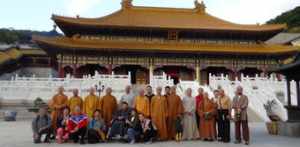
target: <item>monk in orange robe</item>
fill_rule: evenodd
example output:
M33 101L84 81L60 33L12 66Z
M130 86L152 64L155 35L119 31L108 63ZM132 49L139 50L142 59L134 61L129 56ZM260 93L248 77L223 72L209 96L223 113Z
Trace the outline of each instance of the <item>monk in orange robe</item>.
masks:
M142 114L147 118L151 117L150 116L150 104L149 100L145 95L145 91L142 89L139 90L139 95L137 96L136 97L134 101L133 108L134 108L138 111L137 112Z
M96 89L93 87L92 87L89 92L89 95L85 97L83 105L83 109L85 114L90 118L94 117L93 116L93 112L97 109L99 100L98 96L95 95L95 93Z
M74 111L77 106L80 107L81 110L83 110L83 101L81 97L79 96L78 95L78 89L74 89L73 92L73 97L71 97L68 101L68 106L70 109L70 113L72 114L76 111Z
M106 95L104 96L100 99L98 108L103 111L102 112L103 118L106 124L106 125L110 125L110 123L113 117L113 115L118 108L117 100L116 99L112 94L112 90L109 86L106 90Z
M162 88L161 87L157 87L156 91L156 95L152 98L151 103L151 117L152 121L155 125L157 128L158 132L158 136L160 140L166 140L168 139L167 124L167 119L169 114L168 111L168 106L166 97L161 94L162 90Z
M172 86L170 90L170 94L167 98L168 109L169 115L167 122L168 134L169 134L168 137L169 139L173 139L175 137L176 133L175 126L175 122L177 118L177 117L182 115L184 111L183 104L181 99L176 93L176 86Z
M63 110L67 105L68 103L68 98L64 93L64 89L63 87L59 87L58 89L58 93L52 97L52 98L49 104L49 108L52 109L51 117L52 127L55 131L57 128L57 119L60 113L61 115Z
M209 93L205 92L203 94L203 99L200 103L197 109L198 113L200 117L200 127L199 125L200 138L203 140L207 140L212 141L216 139L216 126L215 128L216 122L215 124L216 110L215 103L211 100L209 99L208 94Z

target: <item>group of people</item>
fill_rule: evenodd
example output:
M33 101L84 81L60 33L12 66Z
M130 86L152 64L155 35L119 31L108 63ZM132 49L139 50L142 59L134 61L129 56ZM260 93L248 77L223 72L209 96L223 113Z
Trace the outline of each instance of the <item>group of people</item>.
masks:
M139 89L136 96L132 91L131 85L125 88L125 94L120 98L119 103L112 93L112 89L108 87L105 91L105 95L100 98L95 93L95 88L89 89L89 95L83 99L79 96L77 88L73 90L73 96L69 99L64 93L64 88L60 87L57 94L51 99L47 108L41 107L36 117L32 122L33 138L35 143L41 143L42 136L45 135L44 142L49 142L52 137L59 143L70 142L85 144L86 139L88 143L94 143L105 142L113 140L122 140L132 144L136 142L146 142L174 140L178 141L185 140L195 140L200 139L204 141L215 141L230 142L230 121L233 120L235 125L235 143L242 143L242 137L245 144L249 145L249 131L247 117L248 98L243 93L243 88L238 86L233 101L227 96L222 88L214 90L214 97L210 98L207 92L200 88L198 90L198 95L193 97L191 88L186 89L184 98L182 98L176 94L176 86L170 87L168 86L164 88L164 95L162 92L162 87L157 87L155 95L150 84L144 89ZM50 107L51 117L47 114Z

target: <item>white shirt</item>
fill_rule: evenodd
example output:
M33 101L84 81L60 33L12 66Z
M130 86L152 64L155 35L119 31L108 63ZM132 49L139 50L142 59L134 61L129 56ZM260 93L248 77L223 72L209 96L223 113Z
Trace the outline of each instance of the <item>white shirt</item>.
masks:
M134 96L135 98L134 94L130 93L128 94L122 95L120 100L120 104L122 102L127 102L129 107L133 107Z

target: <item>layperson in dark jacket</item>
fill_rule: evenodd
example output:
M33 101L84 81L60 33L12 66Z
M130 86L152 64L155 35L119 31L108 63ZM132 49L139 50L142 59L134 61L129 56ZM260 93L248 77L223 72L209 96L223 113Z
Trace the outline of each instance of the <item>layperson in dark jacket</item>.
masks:
M129 120L126 121L126 123L128 126L127 134L128 136L128 141L131 143L129 144L134 144L136 141L140 139L140 135L144 132L143 131L140 120L139 121L139 117L137 111L134 109L131 110L131 115L129 119Z
M118 136L116 135L120 135L121 138L123 138L127 131L127 130L126 120L128 120L131 112L131 110L128 106L128 103L126 102L122 102L121 105L121 109L116 112L113 117L113 119L111 123L112 124L110 130L108 134L108 139L113 139L111 138Z
M44 140L45 143L50 143L51 127L51 119L49 115L48 114L47 108L43 108L45 107L41 108L40 108L38 113L36 117L33 119L32 123L32 127L34 143L41 143L41 139L42 135L46 135L45 139Z

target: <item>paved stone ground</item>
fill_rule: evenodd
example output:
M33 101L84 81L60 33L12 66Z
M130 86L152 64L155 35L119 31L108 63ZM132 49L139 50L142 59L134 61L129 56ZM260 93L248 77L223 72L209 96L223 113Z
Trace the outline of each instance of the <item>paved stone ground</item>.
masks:
M32 135L30 125L30 121L22 120L24 121L10 122L5 122L0 119L0 147L60 147L67 147L86 146L91 147L95 146L112 147L117 147L121 146L126 147L156 147L196 147L194 146L202 147L200 146L207 147L233 147L246 146L244 145L237 145L233 143L223 144L225 143L213 142L191 141L186 141L179 143L172 141L168 142L164 142L154 143L150 145L144 144L138 144L132 145L120 143L111 143L92 145L83 145L65 144L59 145L55 143L47 144L41 144L37 145L33 144L31 139ZM279 136L271 136L267 134L264 123L250 123L251 133L251 147L300 147L300 138L285 137Z

